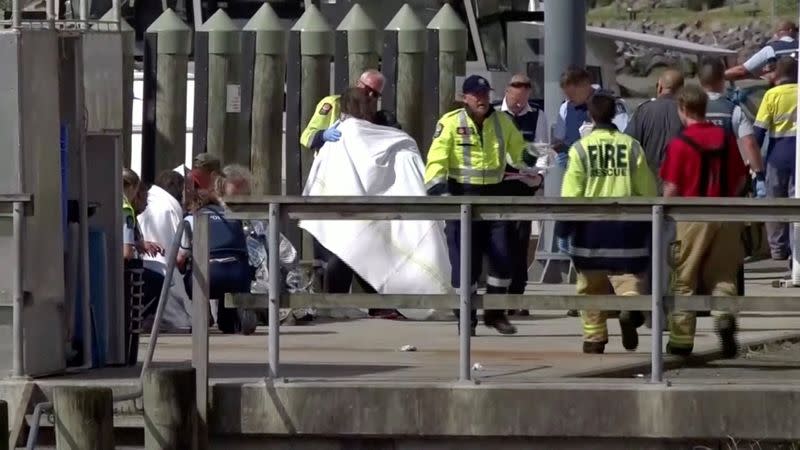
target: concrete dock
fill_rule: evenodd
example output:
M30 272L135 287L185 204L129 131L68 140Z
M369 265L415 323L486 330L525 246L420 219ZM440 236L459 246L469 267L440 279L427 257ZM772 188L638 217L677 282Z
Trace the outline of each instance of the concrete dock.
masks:
M749 439L800 439L800 383L791 369L780 377L773 364L764 364L762 380L757 360L747 364L747 377L715 376L713 372L685 368L701 366L717 359L718 343L711 318L700 318L694 359L666 358L666 383L648 384L650 329L640 328L640 349L628 353L620 346L618 321L609 319L610 341L605 355L582 355L580 320L558 312L535 312L531 318L513 318L520 334L504 337L480 325L472 346L472 360L483 368L475 372L476 383L456 383L458 354L455 322L421 322L368 319L345 321L323 321L281 328L281 368L279 380L265 380L267 355L265 329L251 336L211 334L211 431L226 448L258 448L268 442L276 448L484 448L502 441L504 448L620 448L621 443L640 438L642 444L627 448L685 448L713 443L729 435ZM741 313L739 340L745 353L767 343L800 340L800 315L792 313ZM133 391L139 368L110 368L37 380L26 401L28 414L36 402L48 397L53 386L63 384L104 384L120 393ZM767 261L747 266L747 295L795 296L796 289L771 287L772 280L784 276L786 264ZM190 365L191 336L169 335L160 338L155 357L156 365ZM117 427L141 427L140 403L129 402L115 406ZM573 286L531 286L531 294L571 294ZM416 352L399 351L404 344L416 347ZM537 447L524 438L536 437ZM6 381L7 392L15 382ZM141 355L148 341L143 339Z

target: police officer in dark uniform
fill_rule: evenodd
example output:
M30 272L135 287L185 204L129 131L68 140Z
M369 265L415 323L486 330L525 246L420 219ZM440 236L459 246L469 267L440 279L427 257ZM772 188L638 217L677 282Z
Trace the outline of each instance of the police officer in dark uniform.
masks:
M537 138L541 141L548 139L545 114L538 109L531 106L529 102L532 87L530 78L522 73L513 75L507 87L503 101L494 107L506 113L511 117L527 143L532 144ZM516 221L506 223L510 227L511 251L511 283L508 289L508 294L524 294L528 279L528 251L530 242L532 221ZM503 194L511 196L534 196L544 180L540 174L527 181L522 180L512 178L504 180L502 184ZM520 172L509 164L506 168L506 174L515 174ZM490 265L488 277L498 278ZM529 165L533 165L532 155L528 154L526 158ZM519 314L525 316L529 315L529 310L520 310ZM508 310L510 316L517 311Z
M240 331L239 317L235 308L225 308L224 303L224 293L236 293L249 292L253 274L250 264L243 223L239 220L225 218L225 212L215 194L211 190L191 189L187 193L186 209L191 213L206 213L209 218L209 276L210 298L219 301L217 319L218 328L224 333L231 334ZM177 267L184 272L191 254L192 244L187 233L182 241L177 260ZM193 170L190 176L195 186L207 185L208 180L204 179L207 175L197 170ZM185 218L191 230L193 226L193 216L189 215ZM187 283L187 291L191 297L191 283Z

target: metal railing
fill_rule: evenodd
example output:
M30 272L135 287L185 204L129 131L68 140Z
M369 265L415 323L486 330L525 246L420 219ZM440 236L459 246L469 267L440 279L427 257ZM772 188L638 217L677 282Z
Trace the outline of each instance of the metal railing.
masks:
M160 332L160 326L163 316L171 285L172 276L176 267L178 252L185 232L191 237L191 229L187 227L187 221L181 221L177 229L166 255L167 264L164 279L160 293L146 353L138 379L135 392L119 395L113 397L113 403L136 400L143 396L143 381L146 373L151 365ZM33 450L37 447L41 420L43 414L52 411L53 404L50 400L35 405L26 443L26 450Z
M26 212L26 205L30 209L32 205L31 195L21 194L19 195L0 195L0 215L7 217L11 216L13 233L12 240L14 272L12 300L12 377L19 378L24 376L24 350L23 345L24 333L23 324L24 292L24 279L23 275L24 255L23 241L24 237L24 223Z
M722 297L700 296L685 297L665 296L662 290L662 271L666 262L662 250L665 221L722 222L800 222L800 201L793 199L762 200L727 198L723 201L706 198L684 199L644 198L609 199L587 199L495 197L290 197L267 196L226 199L230 217L242 219L268 219L269 274L279 273L279 227L286 219L299 220L459 220L461 224L461 280L469 279L471 226L474 220L565 220L573 221L618 220L652 222L652 294L628 297L590 296L477 295L461 289L458 295L281 294L279 277L269 277L269 292L267 296L252 294L234 296L238 306L263 307L266 299L269 312L269 377L275 379L280 375L279 343L279 308L308 306L330 308L362 307L399 308L459 308L462 323L469 323L471 309L615 309L652 311L654 324L662 323L663 308L694 311L709 310L800 311L800 297ZM196 217L193 244L194 259L193 365L196 369L198 393L197 404L202 418L206 418L208 375L208 217ZM459 381L470 381L470 327L461 327L459 346ZM663 375L662 333L653 332L651 354L652 382L661 382Z

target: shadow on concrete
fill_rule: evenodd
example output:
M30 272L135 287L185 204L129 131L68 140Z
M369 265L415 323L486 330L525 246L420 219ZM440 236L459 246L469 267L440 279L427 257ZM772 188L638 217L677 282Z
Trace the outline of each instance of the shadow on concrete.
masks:
M280 365L280 376L285 377L295 377L349 378L397 371L409 368L413 366L395 365L366 365L285 363ZM209 377L217 379L264 378L268 372L268 363L216 363L212 362L209 366ZM61 380L71 379L90 380L134 379L138 377L141 371L141 363L133 367L108 367L75 374L60 375L54 378ZM185 367L191 364L188 360L184 362L155 362L150 366L154 368Z

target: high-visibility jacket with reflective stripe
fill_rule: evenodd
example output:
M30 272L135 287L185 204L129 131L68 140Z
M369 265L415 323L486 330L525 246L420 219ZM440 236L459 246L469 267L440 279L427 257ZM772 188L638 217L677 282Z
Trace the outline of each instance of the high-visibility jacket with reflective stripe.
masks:
M562 184L561 197L594 198L644 196L652 197L657 195L655 177L647 164L645 155L639 143L631 137L614 129L595 127L593 132L574 144L569 151L569 160ZM567 252L572 258L577 270L606 270L623 273L634 273L642 271L648 264L649 253L648 246L651 236L649 223L643 222L594 221L590 222L562 222L558 224L556 233L560 237L567 239Z
M490 110L480 129L469 116L464 108L446 113L438 122L432 143L427 155L425 182L429 191L435 186L446 185L448 180L463 184L482 185L499 184L504 176L506 164L516 167L522 166L522 156L526 146L523 137L512 120L508 115Z
M771 165L781 169L793 170L795 166L795 152L797 112L797 83L785 83L769 89L764 95L755 120L755 135L759 145L763 145L764 140L768 135L769 139L766 162Z
M322 133L330 127L340 118L341 102L339 95L332 95L323 98L317 105L314 114L302 134L300 140L301 145L312 150L318 150L324 142L322 139Z

